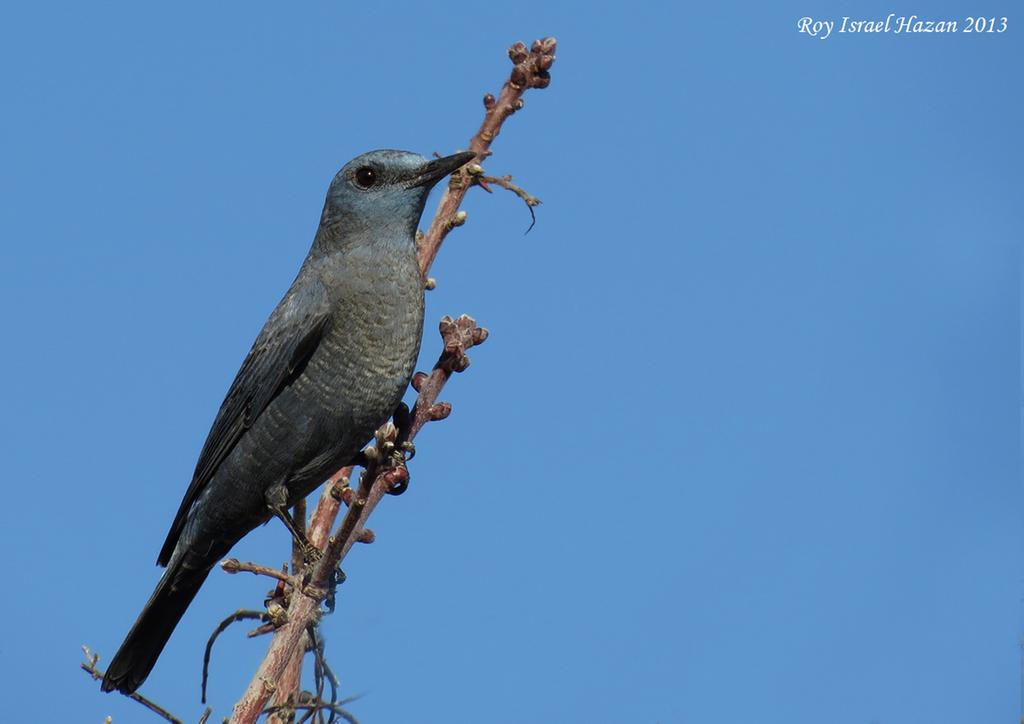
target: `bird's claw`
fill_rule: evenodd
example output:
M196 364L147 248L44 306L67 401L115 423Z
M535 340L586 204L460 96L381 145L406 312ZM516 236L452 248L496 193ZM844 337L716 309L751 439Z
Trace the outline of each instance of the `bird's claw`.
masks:
M323 555L322 551L310 542L302 529L292 519L279 500L274 499L274 492L268 499L268 507L272 515L282 521L292 536L293 543L303 552L303 564L317 563Z
M323 551L308 542L302 546L303 558L304 565L317 564L323 556Z

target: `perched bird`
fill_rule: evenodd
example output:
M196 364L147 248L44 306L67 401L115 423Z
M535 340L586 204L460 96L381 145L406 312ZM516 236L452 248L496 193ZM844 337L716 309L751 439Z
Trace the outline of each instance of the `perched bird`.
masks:
M362 154L344 166L332 180L313 244L292 285L264 325L223 401L197 462L196 469L156 561L167 569L109 666L102 683L103 691L134 692L146 679L174 629L212 568L245 534L309 494L335 470L355 460L375 431L395 412L408 385L419 349L424 311L424 284L416 258L415 233L430 190L437 182L475 157L469 151L433 160L406 151L380 150Z

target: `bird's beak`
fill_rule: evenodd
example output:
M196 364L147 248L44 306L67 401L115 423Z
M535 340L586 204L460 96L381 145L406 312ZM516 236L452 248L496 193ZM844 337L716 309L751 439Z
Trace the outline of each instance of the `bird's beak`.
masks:
M467 151L432 160L422 166L414 176L406 182L408 187L431 187L446 176L475 158L476 153Z

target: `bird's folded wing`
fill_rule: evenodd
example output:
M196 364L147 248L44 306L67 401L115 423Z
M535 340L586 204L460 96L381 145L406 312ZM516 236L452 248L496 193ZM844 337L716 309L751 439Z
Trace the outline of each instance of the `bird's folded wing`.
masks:
M158 564L167 565L190 509L221 464L244 434L275 397L303 368L319 344L329 319L329 305L326 292L318 279L306 277L304 284L293 286L271 315L244 361L217 415L201 453L190 485L185 494L158 559Z

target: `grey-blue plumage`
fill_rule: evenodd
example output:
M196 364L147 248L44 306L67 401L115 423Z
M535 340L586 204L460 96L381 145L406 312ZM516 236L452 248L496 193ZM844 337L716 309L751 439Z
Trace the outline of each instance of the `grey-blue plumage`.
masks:
M385 150L363 154L345 165L332 180L315 240L294 282L264 325L221 406L157 561L168 568L107 670L101 688L131 693L145 680L182 615L214 565L240 538L269 517L268 495L284 492L288 505L307 495L337 469L350 462L397 407L409 383L419 348L423 324L424 286L416 256L415 233L430 189L436 182L474 157L468 152L430 161L410 152Z

